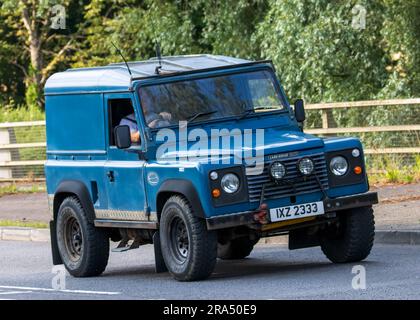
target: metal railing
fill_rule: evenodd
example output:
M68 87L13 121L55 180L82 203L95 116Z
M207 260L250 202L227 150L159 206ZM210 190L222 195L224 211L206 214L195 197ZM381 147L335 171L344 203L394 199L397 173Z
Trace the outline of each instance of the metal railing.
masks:
M312 104L306 104L307 113L316 112L311 116L314 120L304 132L322 136L339 135L350 135L360 137L365 145L365 152L368 156L405 155L414 156L420 154L420 99L401 99L397 100L383 100L348 102ZM44 179L43 167L46 155L45 128L45 121L33 121L31 122L20 122L0 123L0 181L33 180L40 180ZM362 110L366 108L387 108L385 107L404 108L405 112L410 109L409 115L412 123L375 125L369 125L344 127L336 124L334 113L340 113L340 117L345 116L351 110L360 109L364 120L364 114ZM395 140L390 146L382 142L391 137ZM385 139L380 138L388 133L392 135ZM406 134L410 135L409 139L400 139L398 135L408 138ZM379 143L371 137L379 137ZM399 109L392 111L398 113ZM402 140L406 141L405 146Z

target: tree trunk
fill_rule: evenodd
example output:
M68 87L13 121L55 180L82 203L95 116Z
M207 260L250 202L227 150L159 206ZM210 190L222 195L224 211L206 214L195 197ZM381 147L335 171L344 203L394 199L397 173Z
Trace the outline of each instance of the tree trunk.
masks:
M28 35L29 48L31 64L30 72L28 74L25 81L26 87L26 101L28 105L32 104L43 105L42 92L42 85L41 81L42 77L43 61L43 57L41 47L41 39L38 26L36 20L36 12L34 6L32 9L30 15L29 11L29 7L25 7L22 12L22 18L25 28L27 29Z

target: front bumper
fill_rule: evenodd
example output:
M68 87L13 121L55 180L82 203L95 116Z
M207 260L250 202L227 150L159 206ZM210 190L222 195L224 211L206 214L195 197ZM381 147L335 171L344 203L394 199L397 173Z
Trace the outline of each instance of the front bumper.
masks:
M325 213L338 211L361 207L370 206L378 203L378 196L376 192L370 192L366 193L329 199L329 198L323 200ZM245 211L247 212L242 212L207 218L206 221L208 230L214 230L235 227L245 225L255 224L254 216L257 211Z

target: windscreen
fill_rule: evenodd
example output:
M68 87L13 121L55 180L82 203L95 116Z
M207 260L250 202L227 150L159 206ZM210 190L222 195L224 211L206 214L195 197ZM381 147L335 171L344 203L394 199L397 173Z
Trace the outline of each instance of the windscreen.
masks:
M156 128L176 124L180 121L187 121L196 122L229 117L245 117L250 116L256 112L270 112L284 110L280 94L275 84L275 80L272 72L268 70L226 75L172 82L162 84L140 87L139 91L141 103L146 122L149 127Z

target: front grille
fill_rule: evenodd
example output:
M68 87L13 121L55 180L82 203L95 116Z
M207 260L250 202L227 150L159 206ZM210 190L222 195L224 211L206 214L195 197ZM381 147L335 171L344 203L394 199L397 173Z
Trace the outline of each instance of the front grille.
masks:
M265 163L263 173L259 175L247 175L248 190L249 196L249 201L253 202L260 201L262 188L265 183L264 200L280 198L295 195L316 192L321 190L317 181L313 175L305 178L298 172L297 163L303 156L278 160L285 165L286 169L286 175L283 181L288 181L293 184L279 183L275 183L271 178L268 171L268 168L271 163L277 160L273 160ZM326 162L324 154L320 154L308 155L314 162L315 166L315 173L319 179L324 189L328 189L328 176ZM248 171L253 171L250 167Z

